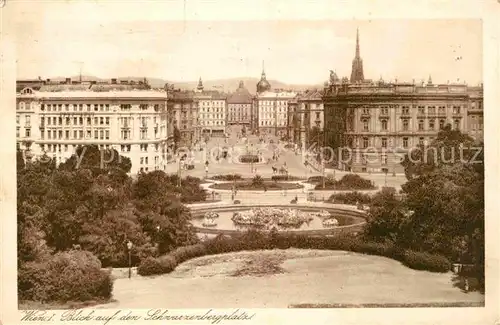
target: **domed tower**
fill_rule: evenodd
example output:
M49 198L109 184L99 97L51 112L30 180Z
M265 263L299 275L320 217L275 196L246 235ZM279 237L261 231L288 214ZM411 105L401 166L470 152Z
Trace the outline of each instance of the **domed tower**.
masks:
M257 84L257 93L262 93L271 90L271 86L269 82L266 80L266 76L264 68L264 62L260 81Z

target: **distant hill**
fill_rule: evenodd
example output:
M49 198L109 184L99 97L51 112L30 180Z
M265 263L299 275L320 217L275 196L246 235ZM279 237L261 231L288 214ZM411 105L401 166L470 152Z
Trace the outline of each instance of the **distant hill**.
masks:
M205 90L218 90L228 92L234 92L238 87L241 80L250 93L256 93L256 85L260 79L258 78L252 78L244 77L242 78L235 78L212 80L203 80L203 83ZM152 88L163 88L166 83L173 84L175 88L190 90L195 89L199 81L179 82L156 78L146 78L151 86ZM274 89L288 89L297 91L315 88L321 89L324 86L320 84L314 85L298 85L288 84L275 80L268 80ZM111 78L101 78L93 76L82 76L83 81L97 80L98 81L109 81ZM130 80L139 81L144 79L144 77L138 77L127 76L123 77L117 77L118 80ZM61 81L65 80L65 77L51 77L51 81ZM71 80L79 80L81 76L72 76Z

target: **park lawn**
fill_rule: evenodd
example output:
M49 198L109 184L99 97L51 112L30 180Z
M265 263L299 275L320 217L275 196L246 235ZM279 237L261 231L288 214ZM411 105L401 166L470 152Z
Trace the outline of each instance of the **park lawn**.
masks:
M341 251L295 249L277 250L247 251L195 258L179 265L172 273L160 276L144 277L137 276L130 279L116 279L113 294L117 302L96 307L99 308L195 308L319 308L372 307L379 306L390 307L398 305L407 307L428 306L484 306L484 296L478 292L465 293L453 285L453 275L449 273L437 273L413 270L394 260L388 258Z

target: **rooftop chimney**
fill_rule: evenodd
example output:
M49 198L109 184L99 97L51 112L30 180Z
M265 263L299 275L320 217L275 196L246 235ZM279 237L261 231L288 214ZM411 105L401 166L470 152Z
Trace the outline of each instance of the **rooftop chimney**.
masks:
M116 78L112 78L111 80L111 84L116 84L117 83L117 79Z
M66 78L66 84L71 84L71 78Z

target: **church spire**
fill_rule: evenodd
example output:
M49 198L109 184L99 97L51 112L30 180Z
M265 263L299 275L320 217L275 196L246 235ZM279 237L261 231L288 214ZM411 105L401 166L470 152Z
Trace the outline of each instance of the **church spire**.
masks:
M359 28L357 29L356 38L356 47L355 56L352 62L352 69L350 81L352 83L356 83L364 81L363 62L360 55L359 34Z
M360 58L360 54L359 39L359 28L357 28L356 41L356 47L355 58Z
M265 79L266 78L265 69L265 63L263 59L262 64L262 70L261 79Z

